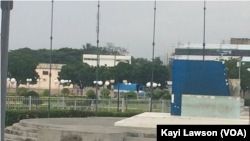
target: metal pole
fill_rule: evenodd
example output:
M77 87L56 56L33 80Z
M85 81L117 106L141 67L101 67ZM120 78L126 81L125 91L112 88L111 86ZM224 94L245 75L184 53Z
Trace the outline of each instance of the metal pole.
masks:
M99 53L98 49L99 43L99 9L100 5L99 2L100 4L99 0L98 1L98 7L97 22L97 60L96 75L96 97L95 108L96 106L95 111L95 115L97 118L97 106L98 92L98 76L99 62Z
M48 118L50 118L50 108L51 104L50 106L51 102L51 99L50 101L51 97L51 65L52 51L52 44L53 36L52 38L53 26L53 2L55 1L52 0L52 2L51 0L52 4L51 19L51 34L50 41L51 39L50 44L50 66L49 81L49 92L48 107Z
M151 85L151 94L150 98L151 96L150 103L150 112L152 112L152 103L153 89L153 76L154 72L153 74L154 66L154 53L155 39L155 23L156 9L156 0L155 0L154 15L154 22L153 37L153 41L152 46L153 44L152 60L152 70Z
M205 11L206 9L205 4L205 0L204 3L204 25L203 38L203 62L205 59Z
M2 16L1 31L1 58L0 56L1 64L1 83L0 87L1 91L1 104L0 110L1 108L1 114L0 118L1 122L1 141L4 141L5 124L6 108L6 86L8 62L8 55L9 37L9 33L10 15L10 10L14 9L13 8L13 1L11 0L9 1L1 1Z

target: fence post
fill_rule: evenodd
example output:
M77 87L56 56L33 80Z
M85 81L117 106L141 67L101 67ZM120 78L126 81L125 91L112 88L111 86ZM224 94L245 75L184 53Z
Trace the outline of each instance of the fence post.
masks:
M94 111L94 100L92 98L91 105L91 110Z
M108 110L109 112L110 110L110 101L109 99Z
M17 99L15 97L15 104L14 109L16 109L17 105L16 103Z
M75 101L74 110L76 110L76 98Z
M29 110L31 110L31 96L29 96Z
M164 109L164 100L162 100L162 112L163 114L165 110Z
M63 110L65 107L65 97L63 97Z
M124 112L124 107L125 101L124 103L124 98L122 98L122 112Z
M148 111L150 112L150 108L151 98L149 98L149 105L148 109L149 107Z

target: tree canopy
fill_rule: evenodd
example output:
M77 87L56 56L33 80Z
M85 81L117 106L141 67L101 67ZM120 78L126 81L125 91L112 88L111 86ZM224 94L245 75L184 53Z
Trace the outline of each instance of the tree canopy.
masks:
M96 67L90 66L83 62L83 54L94 54L98 53L101 55L127 55L128 53L127 49L122 47L116 46L112 43L107 43L107 45L102 47L98 48L88 43L84 45L79 49L75 49L66 47L52 50L52 63L59 64L65 64L59 73L59 80L63 79L70 80L73 85L78 85L81 89L85 87L94 86L93 82L96 78ZM39 62L40 63L49 63L50 50L44 49L33 50L27 47L9 51L9 77L16 78L20 84L26 84L26 78L32 78L32 83L37 83L35 78L39 78L39 77L35 70ZM139 83L144 85L151 80L152 68L152 64L150 60L143 58L136 58L132 57L131 64L121 62L114 67L107 67L103 66L99 67L99 80L104 81L114 79L122 83L123 80L127 80L132 83ZM170 76L169 71L163 64L159 57L155 57L154 60L154 82L161 83L162 89L165 85L167 79L168 80Z

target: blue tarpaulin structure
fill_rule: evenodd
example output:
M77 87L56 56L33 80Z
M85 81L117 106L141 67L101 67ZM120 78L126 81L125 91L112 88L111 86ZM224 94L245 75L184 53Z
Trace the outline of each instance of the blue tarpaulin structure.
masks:
M230 96L230 92L227 75L225 66L222 62L216 61L205 61L185 60L174 60L173 62L172 81L172 94L173 94L171 106L171 115L181 115L182 94L205 95L228 96Z

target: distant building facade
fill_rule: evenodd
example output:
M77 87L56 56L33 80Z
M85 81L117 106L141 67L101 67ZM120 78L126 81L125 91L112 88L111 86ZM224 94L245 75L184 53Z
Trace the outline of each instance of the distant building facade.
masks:
M204 59L207 60L218 60L223 59L236 58L243 57L243 60L249 60L250 56L250 44L206 44L205 49L205 55ZM175 49L175 59L182 60L203 60L203 45L201 44L185 44L180 46Z
M27 83L27 85L19 85L19 87L28 87L32 89L49 89L49 78L50 64L48 63L39 63L36 69L36 71L38 74L40 78L39 77L39 81L37 81L37 84L29 85L29 87ZM59 81L58 83L55 83L55 79L58 79L59 75L58 75L61 70L61 68L66 64L51 64L51 89L62 89L62 85L59 85ZM70 85L70 86L66 88L73 88L73 85ZM33 79L35 79L34 77ZM38 79L37 77L36 79Z
M230 43L231 44L250 44L250 39L246 38L231 38Z
M131 56L127 56L105 55L100 55L99 57L100 61L99 59L99 65L102 66L112 67L117 65L119 62L123 62L131 64ZM97 66L97 55L93 54L83 54L83 63L86 63L90 65L91 66Z

